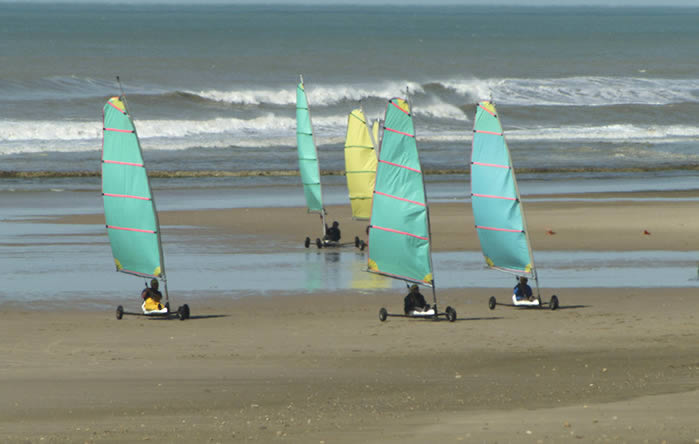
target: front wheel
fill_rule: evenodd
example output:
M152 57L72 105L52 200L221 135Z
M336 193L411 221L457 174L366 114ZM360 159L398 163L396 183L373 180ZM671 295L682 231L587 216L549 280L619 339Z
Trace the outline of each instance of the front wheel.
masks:
M121 320L123 317L124 309L123 311L123 306L119 305L116 310L116 318L117 320Z
M360 245L360 240L358 236L355 236L355 241L354 239L355 247L358 248L359 248L361 244Z
M493 296L492 295L489 299L488 305L490 310L492 310L495 308L496 304L496 298Z
M551 310L556 310L558 307L559 309L559 301L557 296L556 295L552 295L549 305L549 306Z
M311 241L310 237L306 237L304 243L305 248L309 248Z
M383 322L387 319L388 313L386 309L382 307L379 312L379 319L382 323Z
M318 249L320 249L324 246L323 245L322 241L318 238L316 240L316 245Z
M446 312L446 316L449 322L455 322L456 318L457 320L457 315L456 310L449 306L448 305L445 311Z
M366 243L362 240L360 244L360 251L364 251L366 247Z

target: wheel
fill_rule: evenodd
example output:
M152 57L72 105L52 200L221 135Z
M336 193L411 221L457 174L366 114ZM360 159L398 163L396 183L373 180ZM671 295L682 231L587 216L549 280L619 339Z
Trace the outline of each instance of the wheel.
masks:
M364 251L365 247L366 249L366 244L362 239L360 246L360 251Z
M445 310L447 318L449 322L453 322L456 320L457 316L456 310L449 306L447 306L446 310Z
M496 304L496 298L493 296L492 295L489 299L488 305L490 310L492 310L495 308Z
M185 304L182 306L183 310L183 314L185 315L185 319L189 319L190 317L190 309L188 305L186 304Z
M124 309L123 311L123 306L119 305L116 310L116 318L117 320L121 320L123 317Z
M383 322L387 319L388 313L386 309L382 307L379 311L379 319L382 323Z
M310 237L306 237L304 243L305 248L309 248L311 241Z
M321 249L323 246L322 242L318 237L316 240L316 245L318 249Z
M556 310L559 306L559 301L557 296L556 295L552 295L549 305L550 309L552 310Z
M355 241L354 239L355 245L356 246L354 247L359 248L361 244L360 242L361 242L358 236L355 236Z

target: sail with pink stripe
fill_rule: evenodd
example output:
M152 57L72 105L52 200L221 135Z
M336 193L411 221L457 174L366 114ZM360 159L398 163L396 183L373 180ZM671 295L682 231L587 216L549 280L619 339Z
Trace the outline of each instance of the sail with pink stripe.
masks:
M518 275L537 278L527 229L510 153L503 132L502 126L495 106L490 100L478 103L475 119L471 163L471 199L476 229L487 267Z
M113 97L105 104L103 112L102 189L106 226L117 271L138 276L165 279L165 275L158 217L138 138L135 127L124 100L118 97Z
M417 148L411 110L408 102L403 99L395 98L390 100L387 106L373 198L369 236L369 248L368 271L389 277L433 287L434 283L430 244L430 232L428 208L421 166Z

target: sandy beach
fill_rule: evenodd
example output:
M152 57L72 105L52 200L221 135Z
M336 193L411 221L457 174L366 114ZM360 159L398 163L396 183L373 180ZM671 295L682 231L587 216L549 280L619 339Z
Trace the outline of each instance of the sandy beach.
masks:
M181 2L174 0L0 0L0 415L0 444L87 443L476 443L699 443L699 57L699 2L687 0L544 1L338 2L315 0ZM352 244L367 240L367 221L352 221L347 178L363 181L373 169L372 145L382 166L375 189L391 202L380 210L387 220L409 206L406 226L375 219L377 228L425 239L423 208L429 207L431 257L410 245L381 253L422 262L393 268L374 251L373 261L382 271L424 279L432 272L440 309L455 308L457 321L378 317L380 308L401 314L406 282L367 272L369 254ZM546 304L556 294L560 310L508 308L516 276L487 268L473 220L471 192L485 204L479 230L497 250L519 251L520 261L504 265L517 271L532 265L539 279L529 283ZM187 303L191 319L115 316L118 305L137 313L153 272L174 310ZM339 221L343 245L319 249L314 242L324 234L318 214L308 214L306 205L327 209L327 225ZM516 197L520 197L530 244L512 242L509 232L520 238ZM369 195L351 185L353 198ZM499 265L502 251L487 253ZM489 310L491 295L502 304ZM364 137L363 121L375 137ZM431 304L432 288L421 291Z
M342 442L564 442L694 442L699 436L696 420L699 397L699 333L696 315L699 311L695 288L664 290L571 290L559 294L563 307L558 311L487 308L488 289L466 289L441 292L441 303L455 306L460 315L456 323L395 319L380 323L376 315L380 305L398 311L401 297L389 292L251 296L236 302L180 296L192 304L193 318L185 322L126 318L117 322L111 306L99 311L1 309L3 323L0 419L2 442Z
M390 318L382 324L376 315L380 306L399 313L403 296L391 290L241 293L239 300L209 292L205 296L174 291L176 304L187 302L193 311L189 321L113 317L116 303L100 309L55 305L40 308L11 301L0 306L2 320L0 383L0 440L4 442L293 442L305 443L404 442L698 442L699 341L697 289L689 284L686 288L658 289L621 288L541 289L545 301L555 292L563 305L559 311L486 307L490 294L505 302L509 294L501 289L469 288L439 290L439 303L456 308L459 319L454 323ZM528 203L527 214L535 248L562 250L691 250L699 244L695 201L606 201L589 194L586 201ZM296 207L162 212L161 223L220 233L246 233L257 242L275 238L282 249L295 249L318 217ZM432 207L435 250L477 249L469 205L437 204ZM341 222L345 238L363 230L364 223L350 221L346 207L328 209ZM60 217L62 223L102 224L102 215Z

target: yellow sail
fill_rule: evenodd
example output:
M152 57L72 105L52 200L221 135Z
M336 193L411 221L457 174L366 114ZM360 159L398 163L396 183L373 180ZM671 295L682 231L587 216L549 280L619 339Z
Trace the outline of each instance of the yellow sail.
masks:
M377 163L377 158L365 116L361 109L356 109L349 113L345 146L345 158L347 182L353 218L360 220L368 220L371 215L372 199L375 183Z

